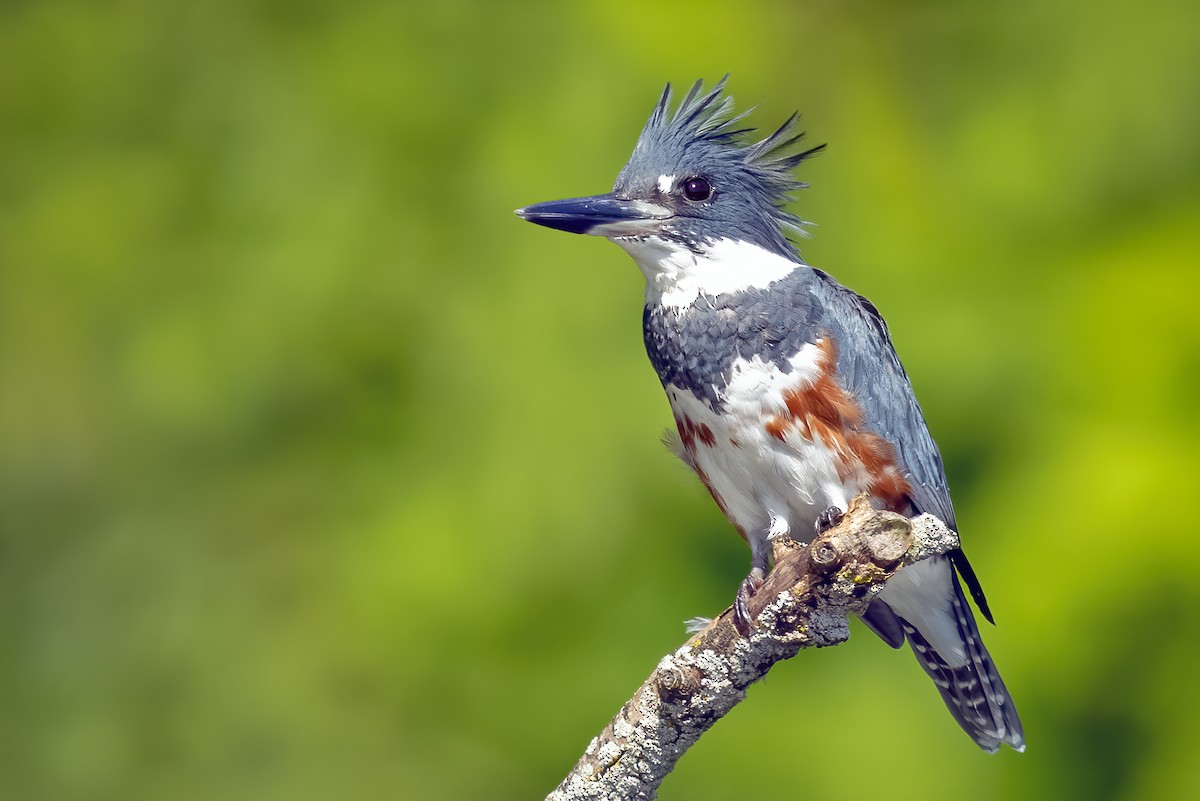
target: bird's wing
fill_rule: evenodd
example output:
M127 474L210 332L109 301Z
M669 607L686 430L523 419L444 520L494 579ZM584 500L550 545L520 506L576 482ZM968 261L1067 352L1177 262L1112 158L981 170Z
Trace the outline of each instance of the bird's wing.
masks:
M929 431L907 375L894 349L885 321L871 302L843 286L818 269L818 280L812 285L828 315L828 324L838 344L837 374L845 389L853 394L864 412L864 426L891 443L912 487L911 500L918 511L934 514L951 527L955 525L953 509L940 452Z
M910 499L917 512L933 514L957 532L957 525L940 452L930 433L908 377L894 349L886 323L871 302L843 286L826 273L816 269L817 278L810 290L818 295L827 317L825 324L832 332L839 346L837 371L844 388L854 395L862 409L865 428L891 442L911 487ZM983 614L990 621L992 616L978 579L962 551L957 549L950 557Z

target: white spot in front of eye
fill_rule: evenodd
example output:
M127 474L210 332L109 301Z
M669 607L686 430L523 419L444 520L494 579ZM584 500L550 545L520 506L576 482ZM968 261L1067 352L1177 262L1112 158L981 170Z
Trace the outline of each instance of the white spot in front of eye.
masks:
M668 194L670 193L675 181L675 176L664 175L659 175L658 182L658 189L664 194Z

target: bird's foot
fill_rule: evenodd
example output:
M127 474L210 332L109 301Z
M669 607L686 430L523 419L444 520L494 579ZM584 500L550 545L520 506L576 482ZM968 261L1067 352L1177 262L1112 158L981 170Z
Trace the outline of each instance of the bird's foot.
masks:
M819 514L814 525L815 535L819 536L823 534L831 528L841 522L845 514L843 510L835 506L831 506Z
M741 583L736 594L733 606L733 621L736 629L744 637L749 637L753 623L748 605L750 599L761 587L764 581L765 571L755 566Z

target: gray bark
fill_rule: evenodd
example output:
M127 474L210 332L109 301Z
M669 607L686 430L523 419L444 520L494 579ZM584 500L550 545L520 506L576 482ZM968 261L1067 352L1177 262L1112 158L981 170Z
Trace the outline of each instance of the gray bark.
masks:
M803 648L836 645L849 638L848 614L861 614L895 571L903 566L958 547L957 535L931 514L911 519L872 509L864 496L855 499L843 520L805 546L787 538L773 542L775 564L764 585L751 600L750 609L755 625L748 639L737 634L729 609L658 664L657 668L588 747L571 772L547 798L553 801L651 799L676 762L709 728L745 697L749 685L764 677L774 663L795 655Z

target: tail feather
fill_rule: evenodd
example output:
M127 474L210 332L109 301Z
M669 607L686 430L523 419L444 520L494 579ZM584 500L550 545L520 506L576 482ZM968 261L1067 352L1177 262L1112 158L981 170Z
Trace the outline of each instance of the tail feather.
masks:
M902 627L921 666L934 682L953 717L981 748L989 752L996 752L1004 742L1019 752L1025 749L1023 728L1011 697L982 642L976 622L958 583L954 581L954 596L952 608L967 656L966 664L952 668L913 626L901 618Z

